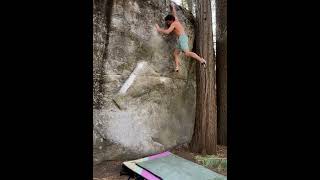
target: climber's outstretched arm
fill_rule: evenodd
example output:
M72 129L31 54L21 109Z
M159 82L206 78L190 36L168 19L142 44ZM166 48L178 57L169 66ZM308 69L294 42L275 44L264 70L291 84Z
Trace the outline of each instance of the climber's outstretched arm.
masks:
M178 17L177 17L175 4L173 2L170 4L173 15L174 16L177 21L178 19Z
M175 28L174 23L172 23L169 28L165 30L165 29L160 28L158 24L156 24L157 31L165 34L170 34L174 29Z

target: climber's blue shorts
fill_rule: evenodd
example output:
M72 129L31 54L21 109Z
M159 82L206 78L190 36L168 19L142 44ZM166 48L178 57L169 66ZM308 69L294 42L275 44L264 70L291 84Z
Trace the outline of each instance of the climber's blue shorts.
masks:
M185 52L185 51L189 50L188 43L188 36L185 34L183 34L179 36L176 48L177 48Z

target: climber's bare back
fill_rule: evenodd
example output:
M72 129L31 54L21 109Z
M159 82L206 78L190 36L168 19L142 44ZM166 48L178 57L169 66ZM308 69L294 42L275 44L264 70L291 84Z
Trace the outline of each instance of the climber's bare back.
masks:
M174 31L173 29L174 35L175 33L178 37L179 36L183 34L185 34L184 28L181 23L177 20L175 20L172 24L174 27Z

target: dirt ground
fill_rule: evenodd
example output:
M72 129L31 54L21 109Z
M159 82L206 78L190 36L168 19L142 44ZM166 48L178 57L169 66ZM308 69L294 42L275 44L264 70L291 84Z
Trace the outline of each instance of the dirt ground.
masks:
M127 180L129 176L120 176L120 172L122 163L124 161L105 161L93 167L93 180ZM181 146L169 151L181 157L194 162L197 163L195 159L196 154L190 152L187 146ZM218 156L223 158L227 158L227 147L225 146L218 146ZM227 176L227 171L222 172L218 172L220 171L216 169L210 169L212 170L219 173L224 175Z

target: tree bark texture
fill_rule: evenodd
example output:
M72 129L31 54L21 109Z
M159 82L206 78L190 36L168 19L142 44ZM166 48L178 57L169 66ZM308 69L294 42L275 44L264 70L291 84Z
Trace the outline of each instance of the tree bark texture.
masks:
M211 0L196 0L196 53L207 61L207 67L205 68L198 63L196 69L197 92L196 99L196 114L194 132L190 147L193 152L205 154L216 154L217 150L217 113L216 98L215 83L216 79L215 72L215 59L213 43L212 19L211 4Z
M217 50L216 55L217 53L217 96L218 118L218 144L227 145L227 0L216 0L216 8L217 36L217 42L216 46Z

